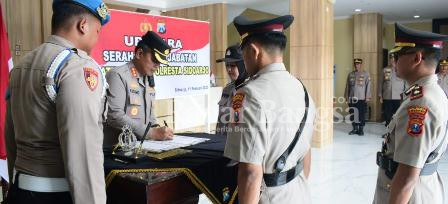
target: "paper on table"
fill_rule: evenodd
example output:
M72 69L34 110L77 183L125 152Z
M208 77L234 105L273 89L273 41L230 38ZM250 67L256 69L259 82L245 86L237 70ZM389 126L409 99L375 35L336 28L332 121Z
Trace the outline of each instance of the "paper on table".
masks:
M179 135L174 135L173 140L163 141L161 141L147 140L143 142L142 148L147 151L154 152L159 152L168 151L174 149L185 147L201 143L210 140L206 138L201 138L191 137Z

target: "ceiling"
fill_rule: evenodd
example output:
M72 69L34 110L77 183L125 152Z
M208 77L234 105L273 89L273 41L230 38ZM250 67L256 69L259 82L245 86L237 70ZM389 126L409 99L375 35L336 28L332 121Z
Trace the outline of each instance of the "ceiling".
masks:
M417 21L428 20L436 18L448 18L448 0L335 0L334 11L335 18L341 18L348 17L355 13L354 9L362 9L361 13L369 13L373 12L382 13L386 21ZM153 10L166 11L214 3L225 3L229 4L229 20L238 15L247 8L253 9L279 15L289 14L289 0L106 0L106 2L122 5L125 5ZM414 19L413 15L419 15L420 19Z
M415 15L419 15L420 19L416 19L418 20L428 20L438 18L448 18L448 0L336 0L334 7L334 11L335 17L342 17L349 16L354 13L354 9L362 9L362 12L366 12L370 13L374 12L381 13L386 21L412 21L416 20L412 17Z

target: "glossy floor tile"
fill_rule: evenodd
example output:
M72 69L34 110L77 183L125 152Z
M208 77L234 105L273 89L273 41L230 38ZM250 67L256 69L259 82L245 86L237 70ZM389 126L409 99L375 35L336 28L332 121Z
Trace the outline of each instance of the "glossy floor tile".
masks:
M377 167L375 163L376 156L376 152L380 150L382 140L381 135L385 133L385 128L383 124L373 123L368 123L365 128L365 136L359 136L355 135L351 136L347 134L351 130L351 125L347 124L335 124L334 129L334 143L322 149L312 148L312 167L309 182L311 190L313 204L372 204L377 176ZM439 166L439 172L444 180L445 186L448 186L448 158L446 154ZM200 203L210 203L205 196L201 196ZM448 191L444 194L448 195Z

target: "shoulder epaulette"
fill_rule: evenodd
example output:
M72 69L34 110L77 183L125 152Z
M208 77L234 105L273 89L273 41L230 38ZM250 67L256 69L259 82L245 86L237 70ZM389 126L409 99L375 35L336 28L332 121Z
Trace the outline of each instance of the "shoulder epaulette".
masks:
M412 100L418 99L422 97L423 97L424 93L423 90L423 86L420 86L418 85L412 90L410 98Z
M254 79L258 78L258 77L257 73L256 75L253 75L253 76L246 79L243 83L239 84L236 88L237 89L244 87L246 85L251 81L256 80Z

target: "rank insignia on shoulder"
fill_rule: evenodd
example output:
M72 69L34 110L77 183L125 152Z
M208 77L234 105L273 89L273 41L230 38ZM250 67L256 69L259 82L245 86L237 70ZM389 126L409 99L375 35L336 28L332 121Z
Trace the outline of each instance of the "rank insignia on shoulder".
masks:
M415 87L419 85L413 85L411 86L403 93L405 96L409 96Z
M251 81L251 78L246 78L245 81L235 87L235 89L238 89L243 87L248 84L249 81Z
M412 106L408 107L407 112L408 110L408 118L409 116L407 132L410 136L415 137L419 137L423 134L424 126L424 122L426 115L428 111L428 107L420 106L416 105L418 106Z
M98 83L98 72L92 68L86 67L84 69L84 77L87 84L88 88L92 91L96 90Z
M132 77L136 78L138 76L137 73L137 69L135 68L131 68L131 73Z
M233 122L236 123L238 123L240 120L240 108L242 107L243 101L245 96L244 93L238 93L233 97L232 102L232 107L234 111L234 118Z
M411 91L411 95L410 99L413 100L418 99L422 97L423 97L423 87L421 86L417 86Z

